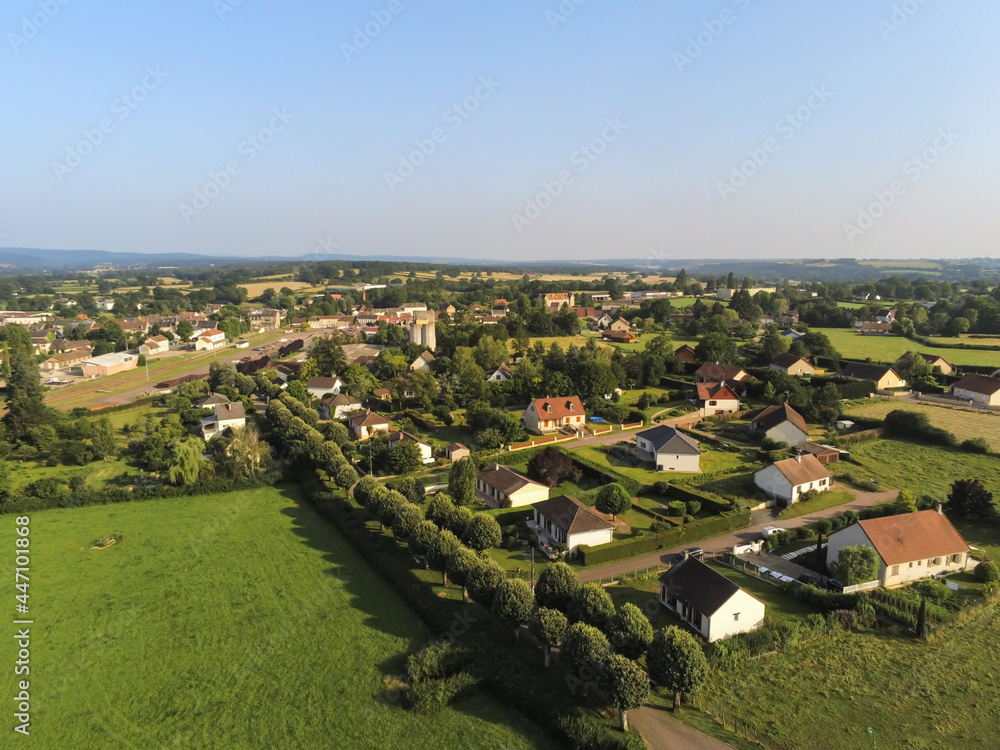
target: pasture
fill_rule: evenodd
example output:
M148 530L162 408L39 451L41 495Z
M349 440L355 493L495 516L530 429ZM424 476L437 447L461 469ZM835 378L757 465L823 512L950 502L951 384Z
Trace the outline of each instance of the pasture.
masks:
M296 491L284 486L247 492L41 512L31 514L32 588L32 745L41 748L142 747L239 748L412 747L526 748L548 746L547 737L499 704L481 696L465 699L433 716L407 712L383 696L383 677L400 671L406 651L425 644L433 636L339 533L299 502ZM13 519L3 525L3 544L13 549ZM93 549L95 541L114 536L118 543L103 550ZM8 705L15 694L13 678L2 689Z
M899 409L926 414L933 426L949 431L960 441L980 437L985 438L993 451L1000 451L1000 414L989 412L977 412L948 408L931 404L909 402L881 401L852 408L847 411L851 415L881 419L890 412Z
M826 334L834 348L844 356L851 359L870 359L876 362L891 363L908 351L918 351L933 354L944 358L954 365L995 366L1000 362L1000 352L984 350L970 350L945 347L927 347L900 336L864 336L852 329L834 328L815 328L811 330ZM993 345L1000 342L995 339L974 339L967 337L938 339L942 343L954 344L959 342L973 344Z

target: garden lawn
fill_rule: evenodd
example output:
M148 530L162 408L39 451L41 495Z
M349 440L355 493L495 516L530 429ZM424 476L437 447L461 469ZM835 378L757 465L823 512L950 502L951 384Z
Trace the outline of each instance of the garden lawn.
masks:
M785 592L778 586L771 584L715 561L709 561L709 565L765 604L765 615L780 623L795 620L800 620L808 615L819 611L806 603Z
M137 470L124 459L110 459L90 463L82 466L46 466L44 461L7 462L10 473L10 488L17 490L37 480L48 478L56 479L63 483L68 483L73 476L82 476L87 487L91 489L101 489L123 475Z
M958 626L946 629L926 644L913 639L861 634L814 639L786 654L779 654L729 670L715 672L699 693L704 710L738 719L774 741L776 746L810 750L867 747L864 728L873 726L880 747L924 750L997 747L996 720L1000 697L1000 683L995 678L999 666L995 646L1000 634L1000 605L992 605Z
M813 499L803 502L797 502L780 512L778 516L778 520L788 520L812 513L846 504L855 501L855 495L848 491L832 489L821 493Z
M993 451L1000 451L1000 415L988 412L974 412L921 403L886 401L880 401L849 409L847 414L872 418L883 419L889 412L900 409L926 414L933 426L944 429L954 434L959 441L980 437L985 438Z
M382 698L383 676L401 671L404 653L427 642L433 636L337 531L300 504L295 490L272 487L255 491L33 513L31 519L32 699L31 746L39 748L239 748L546 747L547 738L501 705L481 696L462 701L436 715L414 715ZM5 548L13 549L14 519L8 515L1 537ZM100 551L91 548L95 540L116 535L119 543ZM15 684L10 678L2 695L11 706ZM15 629L7 622L8 641Z
M834 328L815 328L811 330L826 334L834 348L845 357L853 359L871 359L876 362L891 363L908 351L919 351L943 357L954 365L995 366L1000 356L1000 351L970 350L946 347L927 347L900 336L864 336L852 329ZM963 337L959 339L941 339L941 343L955 343L959 341L970 344L993 344L992 340Z
M991 455L975 454L956 449L898 440L872 440L853 444L849 447L852 459L861 463L863 468L850 467L851 473L860 478L873 477L893 487L910 491L918 496L928 494L939 499L945 499L954 480L974 478L982 480L987 489L1000 498L1000 458Z

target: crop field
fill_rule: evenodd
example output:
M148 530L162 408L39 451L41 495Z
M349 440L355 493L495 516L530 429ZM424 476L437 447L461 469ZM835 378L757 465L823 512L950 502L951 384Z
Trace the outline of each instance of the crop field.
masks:
M494 701L480 696L462 700L436 714L413 714L383 697L384 675L400 672L405 652L428 642L432 635L384 582L336 531L299 503L294 490L274 487L254 491L129 504L37 512L31 515L31 646L32 747L45 748L196 748L228 750L247 748L376 748L399 747L526 748L547 746L547 736ZM13 550L14 524L10 516L2 531L2 544ZM13 706L15 680L8 679L1 694ZM115 536L117 543L100 551L92 546L96 541Z
M997 366L1000 361L1000 351L970 350L951 348L926 347L903 337L895 336L864 336L850 329L834 328L815 328L814 330L826 334L834 348L844 356L853 359L870 359L877 362L891 363L908 351L918 351L934 354L944 358L954 365ZM966 336L959 339L949 338L938 339L943 343L953 344L958 342L988 345L998 342L993 339L973 339Z
M868 747L871 739L864 734L866 726L874 728L879 747L929 750L997 747L995 722L1000 701L1000 684L994 678L998 665L995 644L1000 634L1000 605L994 604L926 643L911 639L865 634L846 634L813 640L785 654L776 654L756 663L713 673L701 693L705 710L739 720L785 747L809 750Z
M973 454L961 450L897 440L871 440L850 446L851 458L861 464L861 468L844 464L840 465L862 480L871 476L895 488L908 490L919 496L928 494L936 498L946 498L953 482L958 479L979 478L988 490L1000 498L1000 458L991 455ZM839 474L841 470L834 465L834 471Z
M1000 414L989 412L974 412L921 403L883 401L852 408L847 412L851 415L882 419L891 411L901 409L926 414L933 426L944 429L954 434L959 441L980 437L986 439L993 451L1000 452Z

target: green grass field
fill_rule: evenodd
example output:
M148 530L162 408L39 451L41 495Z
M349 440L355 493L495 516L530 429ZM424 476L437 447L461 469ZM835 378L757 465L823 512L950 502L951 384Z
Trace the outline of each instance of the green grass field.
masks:
M944 358L954 365L995 366L1000 359L1000 352L931 347L926 347L908 339L897 336L864 336L851 329L833 328L816 328L812 330L826 334L834 348L844 356L853 359L864 359L869 358L877 362L891 363L908 351L917 351L934 354ZM960 341L964 343L991 345L1000 342L992 339L974 339L963 337L959 339L940 338L941 343L953 344Z
M853 494L845 490L837 490L831 489L808 501L795 503L779 513L778 518L784 520L795 518L853 502L855 498Z
M856 634L813 640L786 654L779 654L729 670L714 673L700 693L706 710L736 718L785 747L809 750L870 747L870 738L863 733L868 726L875 730L879 747L921 750L950 750L954 748L996 748L998 744L994 720L1000 700L995 644L1000 634L1000 605L992 605L958 626L946 630L930 642L866 634Z
M892 401L882 401L848 409L848 414L881 419L892 410L902 409L924 413L929 417L932 425L946 430L954 434L959 441L980 437L986 439L993 451L1000 451L1000 414L989 412L974 412L949 408L928 404L907 402L903 404Z
M404 653L429 641L432 635L335 530L302 505L287 487L248 492L34 513L31 517L31 615L35 618L31 646L32 745L41 748L235 748L544 747L548 737L484 696L464 700L436 715L413 715L383 698L383 676L399 671ZM3 525L3 546L13 550L14 522L10 515ZM95 539L118 535L118 543L103 551L91 549ZM6 680L2 695L13 705L14 678Z
M851 472L858 477L864 478L870 476L896 488L908 490L919 496L926 494L945 499L954 480L974 478L982 480L988 490L1000 497L1000 458L988 455L974 454L959 450L896 440L871 440L850 446L851 458L861 463L861 468L850 467Z
M613 456L593 446L573 449L571 451L602 466L634 479L645 485L650 485L658 481L698 477L698 474L671 472L658 472L654 470L652 462L647 462L634 467ZM711 473L741 466L748 463L742 453L704 450L700 459L700 465L703 473Z

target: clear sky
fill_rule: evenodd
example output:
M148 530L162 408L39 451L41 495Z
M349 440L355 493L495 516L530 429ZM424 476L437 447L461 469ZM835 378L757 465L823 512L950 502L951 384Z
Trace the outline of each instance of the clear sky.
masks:
M375 1L175 0L155 3L120 0L7 0L0 15L0 245L234 255L333 253L481 257L502 260L729 257L952 257L995 255L1000 224L999 4L956 0L839 0L670 2L591 0L409 0Z

